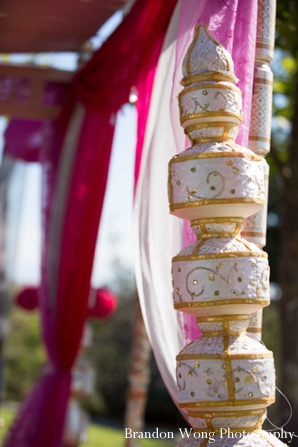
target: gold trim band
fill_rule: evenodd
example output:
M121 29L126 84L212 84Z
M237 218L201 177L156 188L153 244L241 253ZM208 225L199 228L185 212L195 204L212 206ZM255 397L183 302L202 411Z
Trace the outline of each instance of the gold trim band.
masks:
M263 142L270 143L271 139L267 137L263 137L258 135L254 136L256 135L249 135L249 141L259 141Z
M179 156L177 155L172 158L169 163L169 167L173 164L178 163L185 161L195 160L199 159L228 158L244 158L253 161L261 162L264 158L252 153L253 154L248 153L244 153L239 151L232 151L230 152L207 152L195 154Z
M178 100L179 100L187 93L199 90L212 89L221 89L234 91L240 95L241 96L242 96L242 92L235 84L228 82L230 83L223 83L220 81L214 84L204 84L192 86L185 87L178 95Z
M271 80L260 78L254 78L254 82L255 84L259 84L271 86L273 85L273 81Z
M244 218L240 217L217 217L219 218L213 217L215 218L206 218L196 219L191 221L191 226L204 224L215 223L244 223Z
M220 199L203 199L190 202L188 202L170 203L170 211L175 211L176 209L189 208L200 206L204 206L222 204L244 204L251 203L264 205L265 203L264 199L259 198L255 197L242 197L240 198L232 198L228 199L224 198Z
M207 122L193 124L187 127L186 130L190 132L197 130L211 128L230 128L228 129L235 127L239 127L235 122L221 121L214 121L205 123Z
M216 238L232 238L235 236L240 234L240 233L239 229L238 231L228 232L211 232L207 234L203 233L197 234L197 240L203 239Z
M192 136L188 135L188 131L187 128L185 132L194 144L200 144L208 142L219 142L230 143L230 144L235 142L235 138L227 137L223 135L222 136L214 137L205 137L193 138Z
M265 409L256 409L252 410L248 410L230 411L225 411L221 412L213 411L207 412L193 411L189 410L188 412L188 416L191 417L195 417L204 419L207 418L211 418L232 417L239 417L254 416L259 415L261 416L265 414L267 410Z
M245 314L236 315L238 314L234 315L226 315L214 316L210 316L196 317L196 322L198 323L211 322L220 322L218 323L229 321L227 322L236 321L242 321L249 320L251 315Z
M242 236L257 237L263 238L266 237L266 233L257 232L251 231L242 231L241 234Z
M263 307L265 307L269 305L270 304L270 300L265 299L261 299L255 298L257 299L250 299L244 298L242 299L228 299L214 300L202 302L188 302L178 303L174 304L174 309L178 310L191 307L207 307L220 306L240 304L255 305L259 305Z
M193 407L212 407L233 406L244 406L262 404L268 406L276 401L274 397L271 398L255 398L236 401L232 402L230 401L210 402L206 401L198 402L192 402L194 403L187 402L183 403L179 403L179 407L181 408L185 408L185 409Z
M240 251L238 252L224 252L205 254L190 255L184 256L179 256L179 255L172 258L172 262L188 261L203 260L209 259L226 258L252 257L261 257L268 258L268 254L266 252L262 251L258 252L246 251Z
M230 82L235 84L236 79L233 73L221 72L211 72L213 73L203 74L205 73L186 76L181 80L181 85L186 86L196 82L211 81L223 81Z
M235 388L233 378L233 368L232 361L230 353L230 336L226 333L223 335L224 350L224 354L226 358L225 364L226 366L226 374L227 382L228 396L229 400L235 401ZM223 322L223 327L225 331L226 332L229 327L229 323L230 322L227 321Z
M201 112L190 114L184 115L183 118L180 114L180 121L182 126L184 122L185 122L189 120L198 118L215 117L233 117L238 119L240 124L241 122L242 124L242 116L234 112L226 111L204 111L206 112Z
M187 360L225 360L227 359L236 360L240 359L243 360L258 359L273 358L273 353L270 351L264 353L246 354L229 353L229 354L224 353L220 354L178 354L176 357L176 361Z
M266 49L272 51L274 51L274 46L260 42L261 41L257 41L256 44L256 48Z
M262 327L248 327L246 330L246 332L255 333L262 333Z

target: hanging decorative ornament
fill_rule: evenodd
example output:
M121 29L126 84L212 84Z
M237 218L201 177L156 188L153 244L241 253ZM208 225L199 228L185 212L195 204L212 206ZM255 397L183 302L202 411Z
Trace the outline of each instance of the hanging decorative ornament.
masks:
M180 447L207 446L209 435L215 436L217 446L236 445L239 440L235 436L229 437L227 432L242 433L241 446L249 446L253 443L268 447L268 435L260 429L266 415L266 407L275 401L275 374L272 353L256 340L245 333L252 313L256 313L269 304L269 269L267 255L257 245L242 238L241 234L245 219L260 211L265 203L264 160L252 151L234 143L242 119L240 90L236 87L231 56L210 34L205 25L198 25L194 38L187 51L183 64L183 89L179 96L180 122L193 145L172 159L169 164L168 190L171 214L189 220L198 239L173 258L172 267L174 308L195 316L202 337L188 344L177 356L177 371L178 399L180 407L187 411L190 422L195 429L192 436L179 442ZM269 445L283 445L277 439Z

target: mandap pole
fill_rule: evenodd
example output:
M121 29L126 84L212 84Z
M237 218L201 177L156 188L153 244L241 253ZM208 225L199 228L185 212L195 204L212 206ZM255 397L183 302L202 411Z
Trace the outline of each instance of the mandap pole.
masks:
M133 338L132 342L130 371L128 377L129 386L127 392L125 413L124 422L124 427L130 427L135 432L142 432L144 428L144 416L146 407L149 383L150 379L150 368L151 348L143 319L138 296L137 296L135 307L135 321ZM125 438L125 447L138 447L140 444L138 438Z
M272 111L272 102L273 74L269 65L273 58L274 54L276 4L276 0L258 0L258 13L256 43L253 95L252 100L252 107L250 127L248 147L257 154L262 157L266 156L270 150L271 123ZM269 175L269 166L265 159L263 160L266 201L264 208L256 214L246 219L242 235L246 239L262 248L266 245L267 213L268 197ZM250 334L260 341L262 333L262 309L251 316L247 331Z

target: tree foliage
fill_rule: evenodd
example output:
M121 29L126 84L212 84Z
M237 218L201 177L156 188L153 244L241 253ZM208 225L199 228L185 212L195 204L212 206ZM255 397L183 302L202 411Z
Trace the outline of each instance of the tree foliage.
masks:
M41 341L39 323L39 317L37 313L28 313L15 307L12 310L10 318L10 330L4 345L5 375L5 399L16 401L23 399L39 376L41 369L45 362L46 358L44 349Z

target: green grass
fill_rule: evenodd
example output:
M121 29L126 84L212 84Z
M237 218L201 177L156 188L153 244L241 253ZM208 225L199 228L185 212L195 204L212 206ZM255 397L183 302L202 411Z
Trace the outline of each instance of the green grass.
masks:
M0 415L2 422L0 429L0 445L2 445L6 432L14 418L15 414L15 412L11 410L6 409L2 409L0 413Z
M89 428L89 441L85 445L85 447L98 447L102 446L107 447L113 447L124 446L124 431L120 429L116 429L93 424L91 424ZM142 447L172 447L173 443L166 441L154 439L143 439L140 443Z
M120 429L111 428L104 426L96 424L91 423L88 432L89 438L87 443L82 445L85 447L124 447L124 431ZM4 421L4 427L0 429L0 445L2 445L5 435L15 415L14 411L8 409L4 409L1 411L1 415ZM174 442L160 440L154 439L143 439L140 443L142 447L172 447L174 444Z

